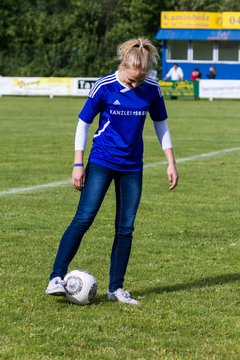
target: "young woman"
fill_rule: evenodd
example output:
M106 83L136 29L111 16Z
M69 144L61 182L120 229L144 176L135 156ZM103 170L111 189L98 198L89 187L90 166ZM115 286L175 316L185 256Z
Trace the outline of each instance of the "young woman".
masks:
M72 177L73 186L81 192L78 208L72 222L66 230L61 240L52 271L46 293L50 295L64 295L65 291L62 280L67 272L69 264L77 252L83 236L91 225L100 207L106 193L113 180L115 185L116 201L115 235L112 248L111 257L108 299L136 305L138 301L131 298L130 294L122 288L129 258L132 242L132 235L134 228L134 223L140 200L142 187L143 153L143 143L142 134L147 112L151 115L157 136L161 144L168 162L168 168L167 172L171 190L175 188L178 182L178 175L172 147L171 138L166 120L167 114L161 91L157 82L148 77L148 72L158 59L158 52L149 40L139 38L130 40L120 45L118 49L120 64L117 71L99 79L91 90L88 98L80 114L75 139L75 156ZM99 126L93 138L93 143L87 166L85 170L83 157L88 135L89 128L97 114L100 114L99 121Z
M209 69L209 73L207 74L207 78L210 79L215 79L216 77L216 70L212 65Z

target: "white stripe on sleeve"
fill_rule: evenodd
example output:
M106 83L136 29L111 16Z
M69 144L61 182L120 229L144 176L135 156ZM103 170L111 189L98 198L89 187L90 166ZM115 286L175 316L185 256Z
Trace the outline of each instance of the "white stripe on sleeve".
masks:
M75 142L75 152L76 150L80 150L84 151L85 150L88 137L89 127L90 129L90 124L83 121L80 118L76 129Z
M161 145L163 150L170 148L172 148L172 144L170 132L166 120L162 121L153 121L156 134Z

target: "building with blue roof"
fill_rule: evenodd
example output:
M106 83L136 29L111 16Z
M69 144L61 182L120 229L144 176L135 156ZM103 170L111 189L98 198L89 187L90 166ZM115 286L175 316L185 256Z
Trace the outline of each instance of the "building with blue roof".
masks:
M161 12L161 27L158 31L155 38L162 41L162 79L175 62L183 69L185 80L190 80L191 73L195 68L199 69L202 75L201 79L207 79L207 75L211 66L214 66L217 72L216 79L240 79L240 12L230 13L178 12Z

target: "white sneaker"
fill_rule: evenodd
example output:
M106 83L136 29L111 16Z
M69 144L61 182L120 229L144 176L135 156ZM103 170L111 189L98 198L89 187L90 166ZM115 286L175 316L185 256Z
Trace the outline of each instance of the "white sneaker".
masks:
M118 301L123 303L127 303L133 305L137 305L140 303L136 300L131 298L129 292L121 288L120 288L113 292L108 292L108 300L111 301Z
M51 280L50 281L47 288L46 287L45 293L49 295L62 296L64 296L66 293L66 291L63 285L63 281L60 277L56 277Z

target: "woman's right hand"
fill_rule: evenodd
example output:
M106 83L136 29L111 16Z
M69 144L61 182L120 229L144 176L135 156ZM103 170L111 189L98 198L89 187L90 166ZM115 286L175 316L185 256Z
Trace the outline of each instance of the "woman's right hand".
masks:
M75 167L73 168L72 177L72 184L78 191L82 191L83 188L85 183L85 170L83 166L79 167Z

